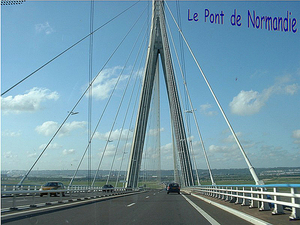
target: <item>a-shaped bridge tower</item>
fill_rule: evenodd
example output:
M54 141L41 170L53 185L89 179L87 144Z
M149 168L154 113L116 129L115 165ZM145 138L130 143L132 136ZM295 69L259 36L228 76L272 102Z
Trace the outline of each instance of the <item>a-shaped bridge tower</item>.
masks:
M163 0L154 0L152 8L152 22L151 26L150 37L145 68L142 88L134 134L126 182L126 187L137 187L139 174L141 163L146 131L154 81L155 77L159 75L158 71L159 63L159 56L160 56L165 80L169 103L172 123L176 146L178 152L182 176L182 185L186 186L190 186L194 185L192 166L188 146L186 134L176 84L170 51L165 22L164 4Z

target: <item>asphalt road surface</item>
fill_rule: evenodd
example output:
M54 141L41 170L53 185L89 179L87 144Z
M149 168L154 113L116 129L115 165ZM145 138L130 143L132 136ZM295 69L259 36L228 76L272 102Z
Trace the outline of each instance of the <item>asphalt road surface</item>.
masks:
M50 224L94 225L103 224L140 224L144 225L153 224L199 224L203 225L210 224L219 224L230 225L234 224L245 225L249 223L235 216L202 201L189 195L180 195L173 193L168 194L164 191L151 191L128 196L120 197L108 200L78 205L72 205L57 209L57 208L50 206L41 211L21 212L15 211L13 216L6 216L2 217L2 224L17 225L24 225L41 224L45 225ZM196 204L197 211L188 201L186 197Z

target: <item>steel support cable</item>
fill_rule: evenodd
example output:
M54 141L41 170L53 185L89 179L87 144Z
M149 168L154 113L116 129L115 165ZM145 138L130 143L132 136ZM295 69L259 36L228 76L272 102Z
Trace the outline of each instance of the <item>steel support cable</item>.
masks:
M145 151L143 151L144 157L144 173L146 169L146 167L150 170L151 166L153 171L157 170L157 178L159 178L158 174L158 170L159 169L155 168L160 166L155 164L158 163L154 157L148 159L147 156L147 152L148 150L150 154L151 149L153 150L153 154L156 154L157 148L155 147L160 146L156 143L159 142L159 135L160 131L157 127L157 120L158 116L156 108L157 108L157 97L160 96L156 93L160 91L159 90L158 82L159 78L158 69L158 65L157 65L155 73L154 83L153 88L153 92L152 92L150 109L148 121L147 126L147 132L145 144L144 149L145 147ZM150 132L148 132L152 129L153 133L154 131L153 136L152 136ZM160 157L158 156L159 160L158 161L160 161ZM154 138L152 137L154 136L156 137Z
M137 80L137 75L136 77L132 91L128 105L126 111L122 126L118 140L118 141L112 163L111 168L109 172L109 173L106 184L107 184L110 178L111 172L112 169L114 164L115 158L117 153L121 138L125 124L127 117L127 116L131 102L133 94ZM141 52L142 47L146 36L146 31L145 33L139 49L138 52L137 56L133 65L130 76L131 77L133 73L134 69L138 59ZM132 50L132 52L135 47L145 25L146 21L145 21L144 25L143 25L141 30L133 47ZM124 92L124 96L127 89L128 84L125 89Z
M136 163L135 162L134 174L137 175L141 165L139 165ZM140 156L136 154L141 154L141 151L137 152L139 153L136 153L135 157L134 157L136 161L138 158L140 158ZM138 180L138 176L136 176L134 177L134 181L133 183L137 182L136 181L137 178ZM142 92L140 98L144 97L144 98L146 97L142 95ZM143 121L145 125L146 122L147 121ZM143 148L144 148L144 144L143 146L140 147ZM141 82L141 86L142 88L142 84ZM128 160L128 164L130 163ZM148 86L150 85L149 83ZM130 158L132 158L131 156ZM126 182L128 182L127 180ZM145 80L145 77L144 78ZM132 145L131 146L132 148ZM128 165L127 166L128 168Z
M147 160L147 156L148 154L147 153L148 149L146 149L150 146L148 145L149 141L149 137L145 136L145 139L143 148L143 150L144 148L142 157L144 157L144 174L146 170L146 168L149 168L149 161ZM147 123L147 127L146 129L147 131L150 130L150 125L152 121L152 117L150 117L151 111L151 109L150 110L149 114L150 120L148 117L149 122ZM139 176L135 176L134 183L135 183L139 184L138 183ZM135 173L137 173L138 167L135 168ZM147 178L145 173L145 177L144 175L145 181ZM151 108L151 105L150 107Z
M133 111L129 125L129 131L127 134L126 140L124 146L123 153L121 161L119 170L115 186L117 186L121 170L125 154L126 154L126 149L129 137L129 133L131 131L130 128L131 127L134 115L134 112L137 104L138 96L139 96L137 93L133 109ZM141 82L140 85L138 86L141 86Z
M182 73L184 78L184 82L186 82L187 84L186 77L185 61L185 57L184 53L182 37L181 38L180 32L178 32L179 40L180 50L180 54L181 62L180 62L182 66ZM179 26L181 29L182 31L181 17L180 8L180 4L179 6L180 1L178 0L176 1L177 17L177 18ZM189 105L186 92L184 89L184 101L186 109L187 110L189 110ZM190 128L191 130L190 123L190 118L188 114L187 116L187 131L188 129L191 134Z
M85 36L81 39L63 51L41 66L37 69L15 84L1 94L1 96L5 95L8 92L27 79L43 68L56 59L68 51L81 42L99 30L114 20L127 11L141 1L139 0L129 7L118 14L96 29L92 32Z
M176 58L178 62L179 68L181 72L182 77L184 86L185 88L186 97L188 98L188 102L191 108L191 113L192 111L193 116L200 140L201 145L205 158L206 162L209 172L212 184L213 185L215 184L211 171L211 169L207 154L205 148L203 140L199 127L195 113L195 112L190 96L187 85L186 81L185 83L185 78L182 69L179 59L178 55L174 42L170 28L167 20L166 20L168 28L170 34L173 47L175 52ZM196 162L194 155L195 155L191 143L191 148L193 156L195 168L196 170L198 184L200 184L199 177L197 169ZM190 138L190 131L188 131L189 134L188 134ZM180 94L181 102L182 100L181 96ZM185 119L187 119L186 116Z
M108 105L116 88L121 76L119 76L114 86L106 104L101 115L93 132L87 146L76 170L69 184L70 185L71 185L76 175L81 164L86 153L93 138L100 123ZM105 63L102 67L98 74L92 81L89 85L88 87L83 94L80 100L81 100L88 90L92 85L97 78L106 66L113 56L114 55L125 40L133 28L132 26L131 28L128 32L123 38L116 48ZM76 108L74 107L72 110L73 110ZM139 19L141 17L140 15ZM136 24L135 22L134 26ZM70 114L72 112L71 110Z
M129 125L129 132L128 131L127 135L123 151L123 153L120 165L119 171L117 177L115 186L119 185L118 184L119 179L123 163L124 157L126 153L126 148L129 137L129 133L132 130L130 130L132 123L135 110L137 103L138 98L138 94L137 93L134 105L132 112L132 113ZM149 30L149 12L148 10L147 17L148 24L146 32L147 34ZM140 63L140 64L138 68L141 68L142 61L142 57ZM145 48L143 54L141 55L145 55L144 53L147 48ZM138 72L137 71L137 75L140 79ZM149 1L147 7L149 8ZM141 80L140 82L140 87L141 85ZM128 168L128 163L127 166ZM146 41L148 41L147 39Z
M89 90L88 107L88 143L90 140L91 134L92 114L92 85ZM93 35L94 34L90 35L89 52L89 82L90 84L92 80L93 62ZM90 186L91 172L91 157L92 147L90 143L88 151L88 186ZM93 30L94 20L94 0L91 0L90 17L90 34Z
M144 87L144 90L148 90L150 87L150 82L149 82L143 87L142 88L140 96L140 103L142 103L142 107L147 107L144 105L145 101L146 95L143 95L142 93ZM133 182L134 183L136 183L136 179L138 178L138 173L141 166L141 164L133 163L133 167L134 167L132 170L134 175L135 175ZM141 159L141 152L144 152L142 151L136 151L133 153L131 150L131 154L133 154L135 154L130 156L131 159L134 159L134 161ZM141 127L146 127L146 125L148 121L146 120L142 120L141 123ZM143 143L143 145L140 144L140 149L143 149L145 145L144 142L144 140L143 140L139 143ZM134 133L140 136L144 136L140 133ZM144 75L143 79L144 81L146 78ZM128 166L129 168L129 163L131 163L131 161L128 162ZM146 60L146 65L147 63L148 57ZM141 107L140 105L139 109L139 111ZM136 128L137 126L137 121L136 123ZM148 50L149 52L149 48L148 46ZM143 81L143 85L145 82ZM132 138L136 138L135 136ZM143 139L146 137L142 137ZM141 163L141 161L138 162ZM145 71L144 74L146 73ZM137 119L138 121L138 118ZM128 180L127 181L128 183Z
M182 118L181 117L183 116L179 114L180 108L180 103L178 98L178 94L176 90L172 89L171 94L176 97L174 97L176 104L174 104L175 108L175 113L178 115L174 118L176 118L180 117L182 119L176 120L178 132L181 138L180 137L180 142L179 144L186 150L182 152L185 154L183 155L185 160L184 162L186 178L188 178L184 181L188 182L185 184L188 186L194 185L193 174L192 168L191 159L188 153L188 143L187 143L185 130ZM172 67L171 63L171 59L170 51L169 47L168 40L169 39L165 38L166 46L166 51L168 52L166 61L170 62L167 66ZM176 84L175 79L172 75L168 78L171 79L168 81L179 88L178 84ZM165 15L164 9L161 5L161 10L163 14L164 18L166 18ZM166 30L165 23L163 25L163 29Z
M157 128L156 135L156 145L157 149L156 152L158 155L157 166L156 164L158 171L157 170L158 181L159 185L161 182L161 143L160 128L161 124L160 126L160 89L159 76L157 76L157 94L156 113L157 113L156 118L156 130ZM159 68L157 65L157 69Z
M178 151L177 145L175 143L175 134L173 122L171 119L171 128L172 136L173 154L173 159L174 167L176 171L174 171L174 175L175 182L178 182L179 182L182 187L182 185L184 174L185 169L180 167L181 168L179 172L179 165L181 165L182 164L178 161L182 160L182 152L180 152L180 148ZM178 181L176 181L175 177L176 178L178 178Z
M131 78L129 78L123 95L117 111L112 127L108 137L108 139L106 143L105 147L100 160L96 173L93 180L92 185L93 186L102 162L104 155L106 151L107 145L108 147L108 142L109 140L113 129L117 118L123 101L124 99L125 93L127 89L132 76L129 77ZM128 34L129 34L140 19L144 13L144 11L147 9L145 8L135 22L130 29L126 35L126 38ZM126 61L125 65L122 70L119 77L122 75L128 62L130 57L132 54L134 48L133 47ZM136 45L138 38L134 44L134 46Z
M128 35L128 32L123 39L119 44L117 47L110 56L103 66L98 74L92 81L83 93L79 99L73 107L69 112L67 116L58 128L50 140L45 147L36 160L32 166L24 176L21 180L18 185L21 185L41 157L49 146L53 140L59 132L68 119L82 99L85 96L89 89L100 74L100 72L104 69L107 64L111 59L115 53L119 48L124 41L125 39ZM74 177L72 178L72 182L75 176L74 174ZM107 103L105 108L107 107L108 103ZM111 97L112 96L110 96L109 101ZM77 169L75 173L77 173ZM97 126L98 127L99 123ZM86 150L85 153L87 150L86 148ZM72 184L71 182L70 185ZM93 134L94 136L94 133ZM92 137L91 138L92 140ZM89 142L90 144L90 141Z
M141 160L143 151L137 151L134 158L135 160L133 161L137 161L140 163L136 163L134 164L135 166L133 170L135 175L133 183L135 183L134 184L138 182L138 175L141 165ZM145 127L149 126L148 119L147 120L143 120L141 123L143 127ZM145 89L149 89L151 88L150 83L146 83L145 88ZM144 141L142 141L140 142L144 144L143 145L139 144L141 145L140 148L143 149L145 145ZM141 98L144 99L147 97L141 93ZM143 103L146 101L139 101ZM143 138L145 139L145 135ZM144 79L146 78L145 76ZM149 119L149 114L148 117ZM136 134L139 135L141 134Z
M208 87L224 118L241 152L248 166L250 172L257 186L258 185L262 185L263 183L263 181L259 179L254 169L241 144L226 115L217 98L213 90L204 73L193 52L184 35L180 29L167 3L166 5L174 21L190 52L198 68Z
M210 175L212 183L214 184L213 177L211 173L211 169L210 166L206 152L204 145L204 144L199 127L194 111L195 111L193 107L192 103L187 86L183 72L183 70L179 60L178 54L176 49L171 31L167 20L166 20L168 28L170 34L173 47L175 52L176 58L178 62L179 68L181 72L182 77L184 86L185 88L186 97L188 98L188 102L186 103L190 104L191 109L192 108L191 112L193 113L194 118L197 128L201 143L202 147L205 157L208 168ZM196 163L192 146L192 143L190 143L191 148L193 156L197 176L198 184L200 184L199 179ZM190 132L188 129L189 136L190 138ZM180 94L181 102L182 100L181 96ZM187 120L186 116L185 119Z
M36 160L32 166L24 176L21 180L18 185L21 185L31 171L44 153L51 143L56 136L59 132L68 119L82 99L86 94L89 89L100 74L100 72L104 69L107 64L111 59L115 53L117 51L128 35L130 33L127 33L123 39L119 44L117 47L110 56L106 62L103 66L98 74L92 81L83 93L79 99L73 107L69 112L67 116L58 128L50 140L45 147ZM103 25L101 26L103 27L115 18L116 18L120 15L126 11L130 8L134 6L133 4L132 6L128 8L118 15L114 17L114 18L107 22ZM99 28L94 31L93 33L94 33L101 28L100 26ZM75 174L74 177L72 178L72 182L75 176ZM89 35L85 37L85 38L89 36ZM60 55L63 54L62 52ZM77 169L76 172L74 173L77 173ZM137 3L138 2L134 3L137 4ZM75 45L76 44L72 45L75 46ZM71 48L70 46L69 50ZM97 127L99 125L98 123ZM67 51L66 49L65 52ZM87 150L86 148L86 150L85 153Z
M116 187L119 179L119 178L123 162L127 144L128 142L129 137L129 133L128 131L124 147L122 159L120 164L120 168L118 174L116 182L116 186L115 184ZM137 105L137 101L139 96L137 93L134 105L132 112L132 113L129 125L129 130L130 132L130 128L131 128L134 115L135 110ZM140 64L138 68L141 68L142 61L142 57L140 63ZM139 84L140 88L142 86L141 79ZM145 48L143 54L141 55L145 55L145 50L148 48ZM138 78L141 78L138 76L137 74ZM128 168L128 165L127 166Z

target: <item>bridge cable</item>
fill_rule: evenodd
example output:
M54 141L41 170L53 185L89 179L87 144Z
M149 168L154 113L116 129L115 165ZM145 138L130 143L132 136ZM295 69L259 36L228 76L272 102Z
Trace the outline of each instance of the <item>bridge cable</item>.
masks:
M124 99L125 94L129 84L130 79L131 81L132 74L131 74L129 79L128 80L125 90L118 108L115 116L115 120L114 121L110 132L103 152L101 158L95 175L93 180L92 185L94 185L94 183L101 165L109 140L113 129L117 118L122 104ZM140 19L144 13L146 9L147 8L145 8L135 22L130 29L126 35L127 36L132 30ZM120 75L121 77L121 75L125 69L126 66L133 51L138 39L137 39L135 43L134 42L134 46L131 51L128 57L124 67L123 68ZM138 37L139 39L139 36Z
M85 155L92 140L100 123L108 105L110 101L118 83L121 77L122 76L119 76L116 82L115 86L114 86L102 113L92 134L89 142L87 147L84 152L84 153L74 174L69 184L69 186L71 185L75 177L82 162ZM92 85L96 79L100 74L117 51L122 44L125 40L137 22L137 20L134 25L131 28L126 34L118 45L112 53L108 59L102 67L98 74L89 85L88 87L81 98L85 95L87 91ZM142 14L141 14L139 18L140 18ZM74 106L73 110L75 108Z
M131 93L130 98L126 111L122 126L118 140L115 153L113 159L107 180L106 184L108 184L115 160L116 155L118 150L121 138L125 124L129 110L135 87L138 79L138 75L137 73L136 78L134 84L134 86ZM131 77L133 73L134 69L138 59L141 52L142 47L146 36L146 32L145 32L142 43L141 44L135 61L132 68L131 73L129 76ZM132 49L132 52L135 47L144 27L145 23L142 28ZM124 91L124 94L122 98L122 102L125 95L129 82L128 80L128 83ZM129 57L130 57L129 55L128 59L129 61ZM122 103L121 101L120 106ZM146 21L145 22L146 24Z
M208 159L204 144L202 137L197 120L195 113L195 110L192 103L189 93L188 89L187 84L185 81L185 78L183 72L176 49L173 38L167 19L166 20L171 39L173 47L175 52L176 58L178 62L179 68L181 72L182 77L184 86L185 88L185 93L187 94L188 102L191 108L191 113L192 113L194 118L195 124L197 128L198 133L200 140L201 145L205 158L209 172L212 184L212 185L216 185L215 184L211 170L210 164ZM197 181L200 186L198 171L196 164L195 155L193 151L192 142L190 139L190 145L192 153L197 177ZM190 132L188 129L188 135L190 138ZM181 95L179 93L180 97L181 99ZM185 119L187 119L186 116Z
M142 0L138 0L138 1L115 16L96 29L92 32L85 36L81 39L63 51L41 66L37 69L15 84L2 93L1 96L5 95L5 94L30 77L47 65L62 55L87 38L105 26L114 20L127 11L141 1Z
M116 182L115 186L116 188L119 180L119 179L121 171L121 170L123 163L124 157L126 153L126 149L129 137L129 133L131 132L131 127L134 116L134 112L136 108L137 104L138 97L139 95L137 94L136 96L134 105L133 109L132 113L133 112L130 120L129 127L129 132L127 134L126 140L124 145L122 157L118 173ZM139 86L141 87L141 82L140 80Z
M179 183L181 187L182 185L182 179L183 175L182 174L182 170L179 171L179 161L178 161L180 156L179 155L178 149L176 144L175 143L175 136L173 122L174 121L170 120L172 141L173 154L173 158L174 174L174 182Z
M81 101L88 91L89 89L98 77L100 74L100 73L106 66L116 52L124 41L125 39L128 35L128 32L123 39L112 53L101 69L97 76L94 77L94 78L85 90L81 96L70 111L69 112L67 116L60 125L50 140L44 148L36 160L28 171L23 177L19 183L18 185L21 185L31 171L44 153L51 143L56 136L59 132L68 119L72 114L75 109ZM91 138L92 139L95 133L95 130ZM99 123L98 123L96 128L98 127ZM106 106L106 108L108 104L107 102ZM72 182L74 178L73 176L72 180ZM74 172L77 173L77 172L78 171Z
M180 48L180 54L182 69L182 73L184 78L183 79L185 83L187 83L186 76L185 61L185 57L183 45L183 41L179 31L178 32ZM180 1L178 0L176 0L177 18L179 26L181 29L182 31L181 16L180 5ZM186 92L184 88L184 100L186 110L189 110L189 105ZM189 131L189 133L191 129L190 122L190 117L188 113L187 115L187 128Z
M196 173L197 181L199 185L200 183L199 178L198 171L196 163L195 156L193 148L193 146L191 138L191 131L188 126L187 130L189 142L189 144L193 158L192 157ZM173 38L169 25L167 18L166 20L167 26L169 31L172 43L175 53L178 63L182 77L184 85L186 85L185 78L181 64L179 60L178 54L175 46ZM179 87L178 85L179 92L179 97L181 102L183 102L181 92ZM188 118L186 112L184 115L185 122L188 123ZM179 84L177 76L175 74L175 77L177 84ZM186 89L184 89L185 97L187 97L186 92L187 92ZM189 103L187 102L186 102L187 104Z
M129 133L128 131L127 135L123 151L122 159L120 165L118 174L115 187L116 186L117 186L119 179L120 174L123 163L124 157L126 153L126 149L129 137ZM132 132L133 132L131 128L133 121L133 120L135 113L134 113L137 106L138 100L139 95L137 93L136 97L130 121L129 126L129 131ZM149 21L149 10L147 12L147 18L148 24L147 28L146 33L149 33L150 24ZM142 56L140 62L138 69L139 68L144 68L142 65L143 61L144 63ZM141 76L138 76L140 82L139 83L139 87L143 86L142 85L142 83ZM146 56L147 46L145 47L142 55L145 56ZM149 36L145 36L147 37L146 43L149 42ZM128 168L129 162L129 160L128 159L126 168ZM125 178L127 171L127 170L125 170L124 180ZM149 5L149 1L147 8L150 9ZM132 145L132 141L131 144L129 147L129 149L130 149Z
M123 151L122 159L121 161L119 170L115 186L117 186L117 185L121 171L122 166L124 158L124 156L126 153L126 148L128 141L129 137L129 133L128 131L127 135ZM132 113L129 125L129 130L131 133L131 128L133 120L135 113L134 113L137 106L138 100L139 95L137 93L134 105L132 112ZM143 86L142 85L141 77L139 75L138 77L140 82L139 83L139 87ZM142 66L141 66L143 61L141 57L141 59L140 64L138 68L142 68ZM146 55L145 52L147 49L146 47L142 55ZM149 29L148 27L147 32L148 34ZM148 40L147 38L146 42L146 44ZM128 168L128 163L127 166ZM148 26L149 28L149 25Z
M262 185L263 183L263 181L259 179L255 171L255 170L246 154L242 146L227 117L216 96L204 73L195 56L193 52L184 35L180 29L170 9L167 3L166 4L166 5L172 17L188 48L200 72L206 83L222 114L239 148L248 166L250 172L257 186L258 185Z
M91 133L92 115L92 85L89 90L88 105L88 139L87 141L89 142L91 137ZM93 62L93 35L94 34L90 35L89 52L89 82L90 84L92 80ZM88 151L88 186L90 186L91 178L91 158L92 146L90 143ZM90 34L93 30L94 20L94 0L91 0L90 17Z
M178 62L182 68L181 71L183 82L183 83L187 85L186 75L185 62L185 56L184 51L182 38L179 31L178 32L179 42L180 46L180 50L181 62L179 60L178 55L177 58ZM185 120L187 128L189 139L189 145L191 149L191 151L193 155L193 159L196 173L198 185L200 184L198 172L197 168L196 163L195 157L193 149L192 140L190 136L191 132L191 125L190 118L189 114L185 114ZM177 15L177 19L179 24L180 29L182 30L181 17L180 8L180 4L179 6L180 1L178 0L176 2ZM183 89L184 97L184 102L186 111L190 111L186 89ZM174 43L173 44L174 48L176 52L176 49ZM168 28L171 35L172 35L170 29L171 28ZM183 102L182 99L181 102Z

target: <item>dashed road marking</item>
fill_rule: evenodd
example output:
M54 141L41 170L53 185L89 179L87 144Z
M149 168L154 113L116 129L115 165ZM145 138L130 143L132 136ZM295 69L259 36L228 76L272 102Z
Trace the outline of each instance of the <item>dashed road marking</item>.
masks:
M128 205L126 206L129 207L130 207L136 204L137 203L132 203Z

